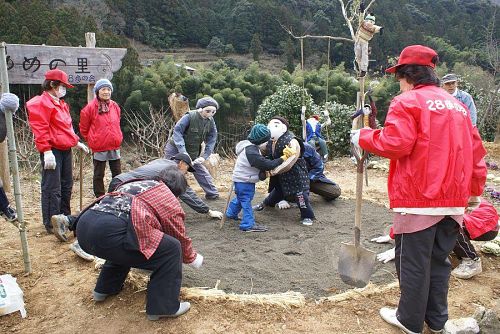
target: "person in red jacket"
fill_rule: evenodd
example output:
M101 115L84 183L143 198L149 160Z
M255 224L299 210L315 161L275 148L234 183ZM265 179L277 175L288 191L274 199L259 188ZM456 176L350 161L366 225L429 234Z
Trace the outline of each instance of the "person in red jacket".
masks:
M104 180L104 176L107 160L113 177L121 174L120 149L123 137L120 125L121 110L117 103L110 99L113 91L113 87L110 81L106 79L101 79L96 82L94 89L96 97L83 108L81 112L79 125L81 134L88 144L93 153L93 163L94 167L93 184L94 196L99 197L105 194Z
M477 130L472 125L467 108L439 87L439 80L434 70L438 59L437 53L430 48L420 45L411 45L402 51L397 65L388 69L387 73L394 73L400 85L401 94L392 99L383 129L364 128L353 132L351 142L362 149L390 159L388 186L390 206L395 213L393 223L396 243L395 260L401 293L398 309L382 308L379 313L384 320L408 333L421 333L425 322L432 331L442 331L448 318L447 298L451 264L447 257L454 247L466 207L476 208L486 180L485 150Z
M74 133L69 107L62 98L66 95L66 88L74 88L69 82L67 74L59 69L54 69L46 72L44 81L42 85L43 93L30 99L26 104L28 111L29 123L34 135L35 145L40 154L42 169L41 194L42 217L45 228L48 233L52 233L51 216L60 214L71 215L70 201L73 183L72 174L72 155L71 148L76 147L88 153L88 149L83 143L79 142L79 137Z

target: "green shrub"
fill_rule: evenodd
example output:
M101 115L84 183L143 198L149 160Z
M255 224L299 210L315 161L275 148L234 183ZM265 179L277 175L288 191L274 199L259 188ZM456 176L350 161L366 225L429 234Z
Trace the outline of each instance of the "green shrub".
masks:
M279 115L285 118L289 121L291 131L296 135L300 137L302 136L302 126L300 118L302 105L306 106L307 110L312 110L314 103L310 94L305 90L294 84L285 84L277 88L276 92L265 99L258 109L255 121L257 123L267 124L273 116Z
M350 152L350 131L352 126L352 122L350 116L355 110L355 106L350 106L334 102L327 102L320 110L328 110L332 122L330 126L322 129L322 134L328 142L329 152L330 156L335 156L348 155Z

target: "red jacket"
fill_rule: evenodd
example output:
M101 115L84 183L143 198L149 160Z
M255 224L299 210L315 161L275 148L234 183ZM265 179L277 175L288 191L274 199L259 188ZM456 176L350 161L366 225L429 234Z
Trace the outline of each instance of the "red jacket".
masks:
M482 235L491 231L498 231L498 223L499 217L497 212L494 206L485 199L481 199L479 207L474 210L469 214L464 214L463 217L464 227L470 235L470 239L474 240ZM392 239L396 238L395 237L393 231L393 227L391 226L389 234Z
M412 89L392 99L383 130L361 129L359 143L362 148L377 155L391 159L388 182L388 191L391 208L406 207L420 208L433 207L466 207L470 195L478 196L482 194L487 172L483 157L486 153L477 129L473 127L466 107L441 88L419 85Z
M120 108L117 103L111 100L109 104L109 112L98 114L99 101L95 98L83 108L80 115L80 132L82 136L87 142L93 152L100 152L119 149L122 142L123 137L120 125L120 119L121 113Z
M35 144L39 152L44 152L55 148L61 150L67 150L74 146L78 143L79 138L75 133L73 128L71 116L69 112L69 107L62 99L58 106L48 92L44 92L40 95L36 96L29 100L26 104L28 111L29 123L34 135Z

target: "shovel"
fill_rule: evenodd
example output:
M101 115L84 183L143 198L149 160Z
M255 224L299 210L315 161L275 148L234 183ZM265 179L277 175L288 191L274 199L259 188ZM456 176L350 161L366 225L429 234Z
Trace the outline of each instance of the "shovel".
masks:
M350 285L360 288L365 287L368 283L374 269L375 261L375 253L360 246L361 220L361 207L362 199L363 177L364 163L368 154L367 152L361 153L351 144L352 152L356 159L357 165L356 188L355 226L354 229L354 244L341 243L338 266L338 271L343 282ZM357 121L353 122L353 129L357 128ZM367 122L367 117L365 117L365 122Z

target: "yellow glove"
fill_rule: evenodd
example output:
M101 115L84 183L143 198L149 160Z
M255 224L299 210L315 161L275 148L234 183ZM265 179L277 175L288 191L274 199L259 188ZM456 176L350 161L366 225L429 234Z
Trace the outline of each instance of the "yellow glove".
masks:
M283 151L283 155L281 157L284 161L288 159L290 157L296 154L297 153L296 150L287 145Z

